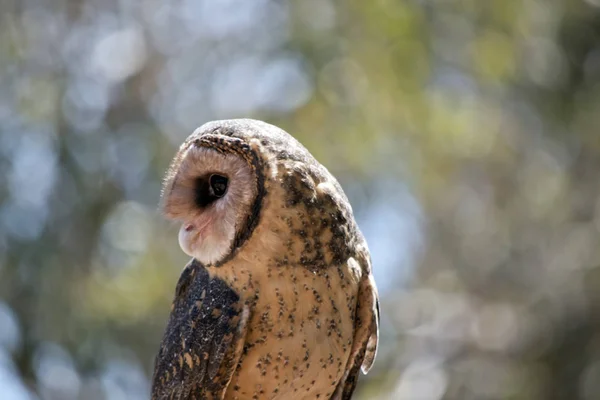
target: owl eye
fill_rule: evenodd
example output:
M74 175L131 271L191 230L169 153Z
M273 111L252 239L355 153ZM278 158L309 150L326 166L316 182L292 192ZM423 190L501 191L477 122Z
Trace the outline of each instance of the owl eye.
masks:
M218 197L224 196L227 190L228 184L228 178L224 176L214 174L210 176L209 181L211 195Z

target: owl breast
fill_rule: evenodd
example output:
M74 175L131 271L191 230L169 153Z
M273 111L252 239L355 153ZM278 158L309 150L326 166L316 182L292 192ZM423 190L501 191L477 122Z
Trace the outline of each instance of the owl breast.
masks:
M243 354L226 395L226 399L305 399L330 398L343 375L352 345L354 312L356 304L357 282L346 266L317 272L312 272L304 268L283 268L258 277L249 272L239 274L239 279L246 282L255 294L249 301L254 303L252 314Z

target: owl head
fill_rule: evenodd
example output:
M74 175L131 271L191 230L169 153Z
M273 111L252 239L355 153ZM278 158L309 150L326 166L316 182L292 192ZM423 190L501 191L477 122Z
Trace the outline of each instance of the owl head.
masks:
M336 179L293 137L281 129L261 121L246 119L212 121L200 127L182 144L166 175L162 193L162 206L166 216L180 222L179 242L183 251L207 266L220 266L238 255L246 259L269 253L279 258L278 263L309 265L315 268L331 262L340 263L352 256L347 252L353 247L352 241L362 241L362 237L354 222L351 206Z
M227 124L220 124L216 121L198 128L182 145L173 160L164 180L162 194L162 209L167 217L180 223L179 244L184 252L204 264L209 265L222 262L250 235L257 222L264 193L264 182L260 157L245 138L234 137L234 130L227 130Z

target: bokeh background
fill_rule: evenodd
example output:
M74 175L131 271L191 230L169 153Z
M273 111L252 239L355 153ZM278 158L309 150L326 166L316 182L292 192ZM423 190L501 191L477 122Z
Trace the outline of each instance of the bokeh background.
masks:
M381 347L372 373L361 377L356 399L458 400L501 399L600 399L600 0L53 0L1 0L0 5L0 400L56 399L147 399L154 356L163 331L177 278L187 259L177 246L176 229L156 211L162 175L179 144L196 127L212 119L243 117L261 118L291 132L338 177L354 206L356 217L369 242L382 303Z

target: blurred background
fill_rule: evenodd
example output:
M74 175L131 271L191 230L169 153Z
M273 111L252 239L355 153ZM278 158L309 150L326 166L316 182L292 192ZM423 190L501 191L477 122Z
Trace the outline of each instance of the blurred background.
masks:
M177 244L177 229L156 212L162 175L180 143L198 126L212 119L252 116L280 126L296 136L342 182L369 243L382 302L380 350L373 371L360 379L355 398L426 400L457 399L600 399L600 0L54 0L3 0L0 6L0 399L148 399L153 360L164 328L178 275L187 260Z

